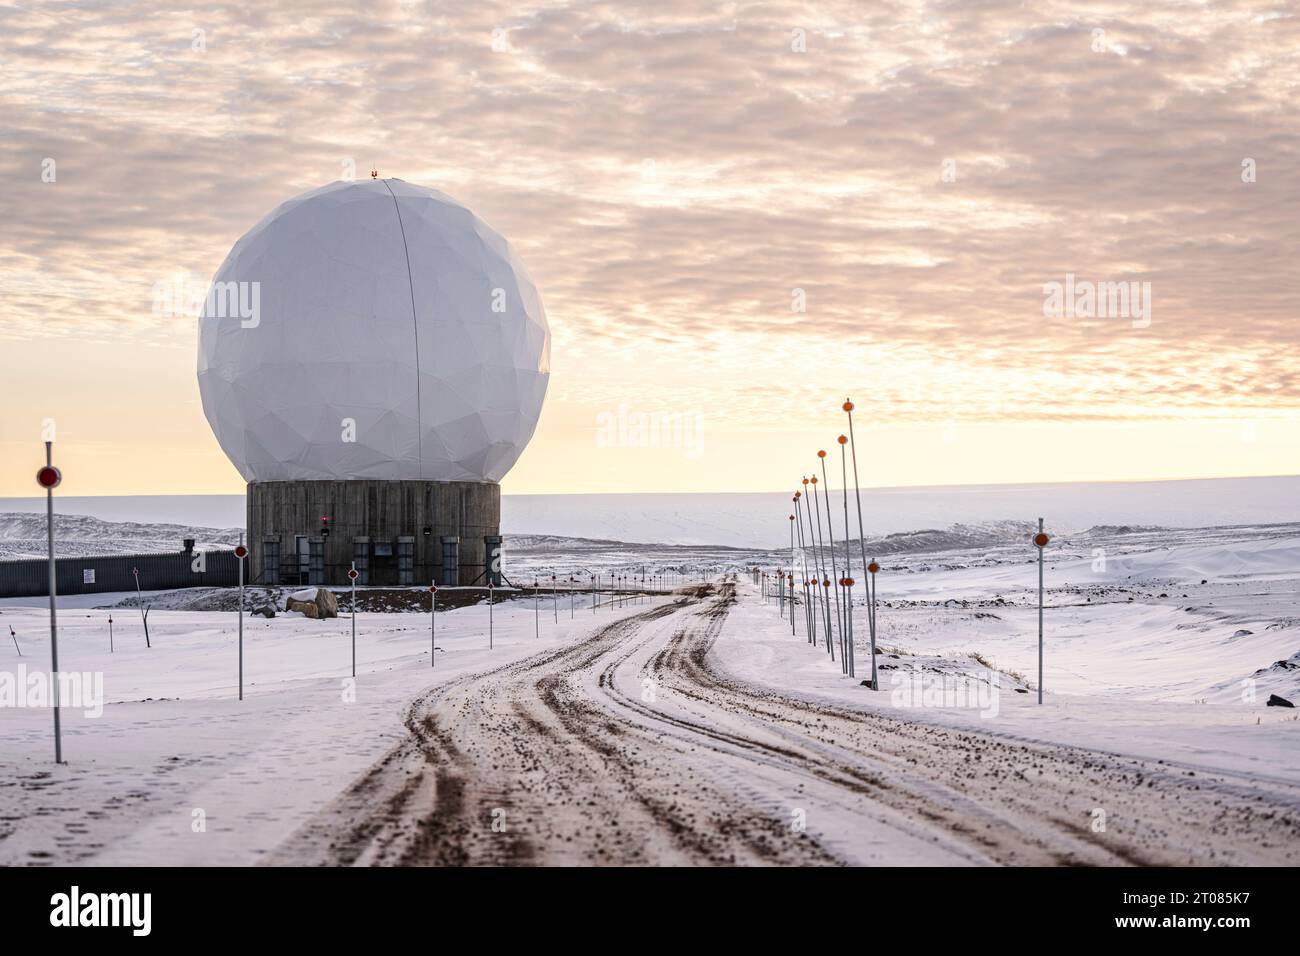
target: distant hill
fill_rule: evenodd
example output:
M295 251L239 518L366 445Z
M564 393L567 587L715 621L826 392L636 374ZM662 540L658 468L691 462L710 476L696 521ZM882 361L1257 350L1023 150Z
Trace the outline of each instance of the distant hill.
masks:
M55 549L58 556L77 557L109 554L153 553L179 551L185 538L193 538L199 551L233 547L238 542L241 529L218 529L166 523L115 522L84 515L56 514L55 525L56 536ZM46 556L47 546L45 514L0 512L0 559L14 559Z

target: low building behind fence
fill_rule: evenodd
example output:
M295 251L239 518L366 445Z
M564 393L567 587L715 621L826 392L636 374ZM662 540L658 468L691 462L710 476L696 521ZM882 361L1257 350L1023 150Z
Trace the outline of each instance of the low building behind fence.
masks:
M187 549L177 552L56 558L56 588L59 595L130 591L135 591L137 584L133 569L139 570L139 588L148 591L195 587L225 587L238 585L238 563L232 550L196 552L187 541ZM16 597L48 595L48 560L44 558L0 561L0 597Z

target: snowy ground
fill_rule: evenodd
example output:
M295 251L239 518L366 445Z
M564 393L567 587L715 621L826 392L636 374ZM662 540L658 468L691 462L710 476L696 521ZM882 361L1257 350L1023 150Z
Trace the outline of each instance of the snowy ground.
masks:
M493 608L493 649L488 649L488 608L483 606L438 613L436 667L429 663L430 623L428 614L360 614L357 623L357 678L351 686L351 621L345 617L321 622L283 613L271 620L245 616L245 701L237 700L237 619L230 613L154 610L148 615L152 649L146 649L138 611L91 609L127 595L101 594L65 599L60 617L60 669L102 673L106 706L98 719L74 709L63 709L64 766L54 766L50 709L0 708L0 864L48 863L141 864L247 864L271 849L404 736L403 715L411 700L437 683L584 638L595 624L634 609L602 608L596 617L589 602L535 610L531 602L506 602ZM3 669L48 667L48 619L37 598L0 601L0 632L15 628L25 655L19 659L10 641ZM113 653L109 654L108 615L114 616ZM205 819L206 831L196 831L197 810Z
M1036 563L1018 525L996 524L924 534L881 556L878 693L860 685L869 672L866 607L855 590L856 678L806 640L803 607L791 623L743 571L731 586L593 613L586 597L535 611L527 598L494 608L494 648L488 651L486 605L439 613L437 667L430 670L428 613L363 613L358 617L357 682L350 684L350 621L246 617L246 700L235 700L234 614L184 609L162 595L149 618L153 648L145 649L137 609L111 606L126 595L88 595L60 601L62 669L102 674L107 702L100 718L65 709L65 766L53 766L49 709L0 708L0 863L922 863L1292 863L1300 852L1300 722L1295 709L1265 706L1270 693L1300 701L1300 529L1291 524L1185 530L1106 526L1057 536L1047 551L1045 704L1036 705ZM0 643L4 670L48 665L47 620L40 599L0 601L0 638L13 626L25 656ZM560 551L554 542L536 542L536 569L624 562L628 549ZM115 652L108 653L107 615L113 614ZM735 568L765 558L746 552Z
M1254 675L1258 662L1291 655L1300 645L1300 632L1267 633L1253 646L1218 627L1166 635L1178 623L1159 611L1125 604L1093 609L1062 608L1047 612L1044 705L1036 704L1036 609L999 609L1000 620L976 619L976 611L946 608L879 609L878 694L859 684L871 674L865 606L855 606L856 678L845 676L820 643L816 650L807 644L801 607L796 620L797 638L791 638L788 618L775 620L778 608L753 599L755 588L745 585L748 598L733 611L722 640L714 647L718 668L742 681L779 688L812 700L846 704L917 721L1049 742L1300 783L1300 727L1296 710L1264 705L1270 693L1284 691L1300 703L1291 672L1279 677L1265 666L1251 700L1243 695L1238 675ZM954 697L960 687L963 697L945 701L936 696L949 689ZM972 691L954 683L968 678Z

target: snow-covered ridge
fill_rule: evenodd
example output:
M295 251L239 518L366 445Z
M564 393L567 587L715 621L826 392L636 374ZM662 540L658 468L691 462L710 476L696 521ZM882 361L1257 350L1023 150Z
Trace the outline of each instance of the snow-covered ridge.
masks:
M1034 534L1037 525L1029 521L1005 520L970 524L960 523L941 529L927 529L894 533L865 540L868 553L876 556L906 553L928 553L977 548L987 548L1022 543ZM855 535L850 541L857 548L858 540Z
M199 551L233 547L238 542L241 529L220 529L165 523L113 522L86 515L55 514L55 549L58 556L76 557L115 554L179 552L185 539L193 538ZM44 514L0 512L0 559L43 557L46 553L46 519Z

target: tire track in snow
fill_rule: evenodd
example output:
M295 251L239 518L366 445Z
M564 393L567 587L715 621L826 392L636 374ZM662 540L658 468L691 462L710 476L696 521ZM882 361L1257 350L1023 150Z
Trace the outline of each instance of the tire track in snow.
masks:
M722 634L734 587L706 588L599 628L588 640L438 686L411 706L405 722L411 735L282 847L273 861L349 864L807 864L879 862L1054 864L1292 862L1298 834L1295 809L1238 792L1228 780L1202 790L1176 772L1082 749L1033 744L801 699L795 694L740 683L710 669L709 650ZM1106 834L1091 832L1089 809L1106 806L1111 823ZM788 825L796 809L807 813L806 832ZM642 699L647 676L659 687L652 700Z

